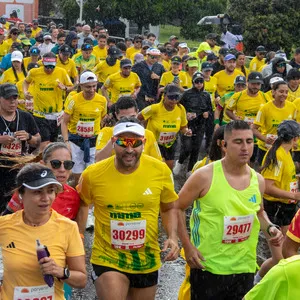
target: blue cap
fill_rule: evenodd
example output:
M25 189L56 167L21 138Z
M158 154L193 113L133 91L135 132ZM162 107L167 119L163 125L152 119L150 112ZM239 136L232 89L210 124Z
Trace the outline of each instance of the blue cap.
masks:
M235 60L236 60L236 59L235 55L231 54L227 54L224 59L224 61Z

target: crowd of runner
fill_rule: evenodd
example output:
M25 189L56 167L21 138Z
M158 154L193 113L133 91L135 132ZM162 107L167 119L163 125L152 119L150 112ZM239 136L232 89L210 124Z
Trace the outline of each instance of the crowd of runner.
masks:
M0 204L0 245L3 257L3 273L0 299L71 299L72 288L84 288L87 281L83 240L86 228L94 228L94 241L91 258L93 280L99 300L155 299L161 261L176 260L180 254L186 261L186 275L178 294L178 299L296 299L300 298L299 281L300 214L297 210L300 197L297 172L300 168L300 48L296 49L290 61L282 50L267 52L264 46L258 45L248 68L245 54L239 50L217 45L218 34L210 33L194 52L174 35L163 45L159 44L154 33L117 40L103 27L78 24L66 30L62 24L49 23L47 31L39 27L38 20L33 20L31 24L13 23L1 16L0 21ZM258 268L256 252L260 230L264 234L272 256ZM161 250L158 243L159 216L167 237ZM173 177L187 179L177 195L174 187ZM36 258L40 243L46 246L47 256ZM186 210L193 205L188 230L186 224Z

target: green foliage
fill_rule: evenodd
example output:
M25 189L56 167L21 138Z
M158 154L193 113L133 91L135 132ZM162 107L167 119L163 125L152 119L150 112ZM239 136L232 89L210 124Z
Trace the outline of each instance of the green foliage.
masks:
M298 29L300 24L300 0L287 0L283 1L279 0L258 0L254 1L242 0L228 0L228 7L227 12L234 20L242 24L244 31L244 41L247 52L253 55L256 47L259 45L264 45L269 50L275 50L282 49L289 54L294 45L297 45L300 37L300 33Z

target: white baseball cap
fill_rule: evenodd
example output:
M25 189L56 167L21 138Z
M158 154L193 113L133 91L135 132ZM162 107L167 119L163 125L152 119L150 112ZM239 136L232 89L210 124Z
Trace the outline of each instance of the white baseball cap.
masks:
M93 72L89 71L82 73L80 77L80 84L83 84L92 82L96 82L98 81L96 76Z
M178 47L183 48L188 48L187 43L183 42L184 43L179 43Z
M144 127L137 123L129 122L124 122L117 124L114 128L113 132L113 136L118 136L118 135L126 132L135 134L139 136L143 136L145 135L145 131Z
M270 79L270 85L271 85L278 82L282 82L285 80L283 78L278 76L279 77L274 77Z
M152 47L153 48L149 48L146 50L146 54L152 55L155 56L160 56L161 54L160 50Z
M22 62L23 60L23 54L19 51L13 51L11 55L11 62L16 61Z

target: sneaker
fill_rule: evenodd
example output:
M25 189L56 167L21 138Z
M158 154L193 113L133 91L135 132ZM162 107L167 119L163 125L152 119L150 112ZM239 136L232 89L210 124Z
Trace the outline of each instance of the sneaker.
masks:
M90 208L88 215L86 226L86 230L93 230L94 228L95 219L93 214L93 210L91 209Z
M183 168L183 164L180 164L178 160L176 160L175 163L175 165L173 169L173 173L175 176L179 175Z

